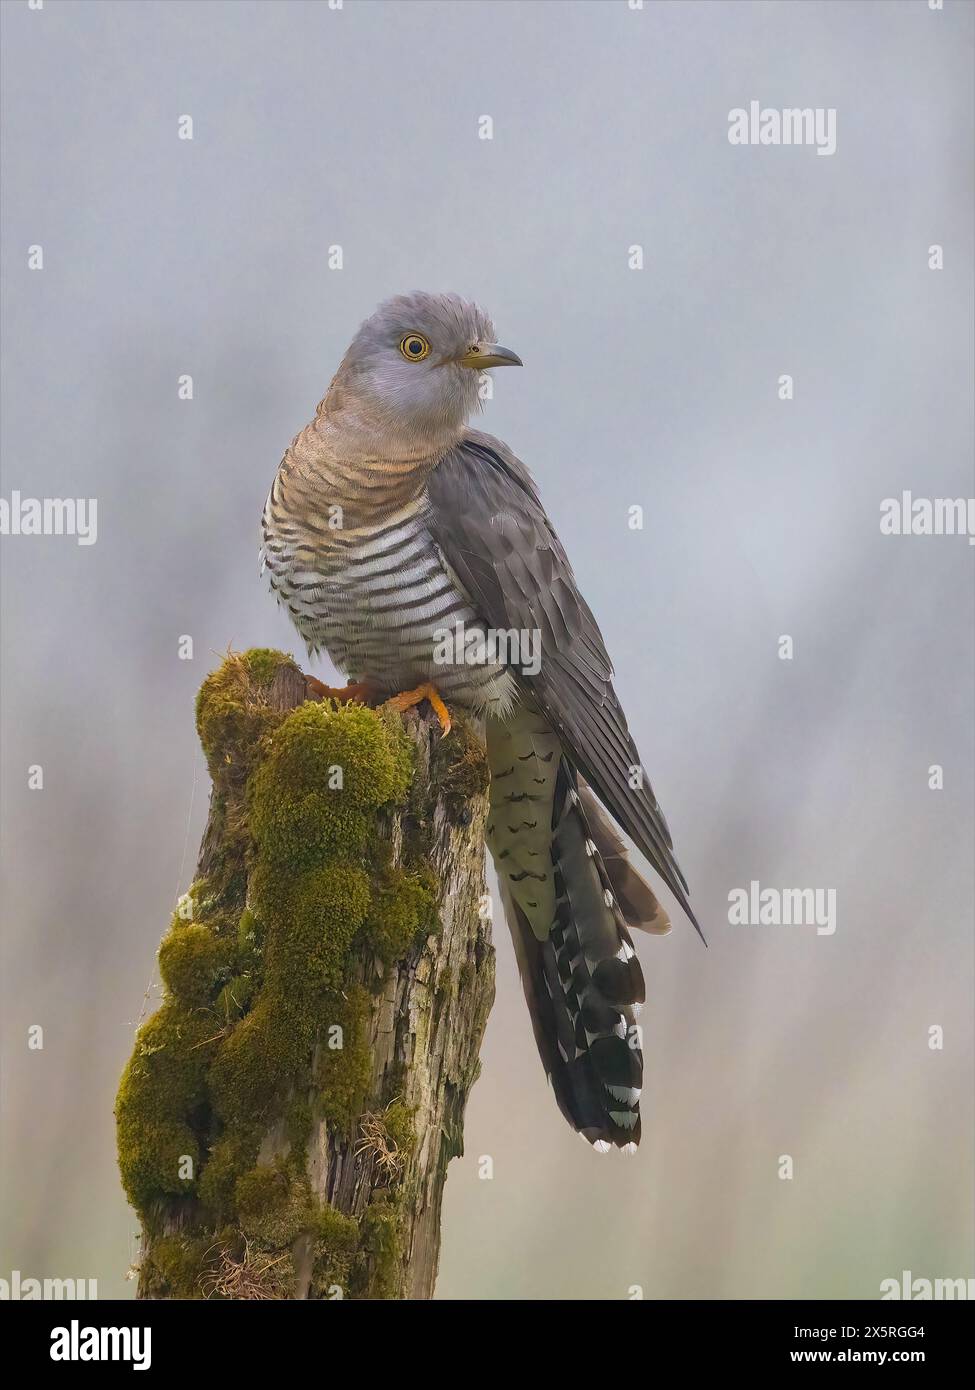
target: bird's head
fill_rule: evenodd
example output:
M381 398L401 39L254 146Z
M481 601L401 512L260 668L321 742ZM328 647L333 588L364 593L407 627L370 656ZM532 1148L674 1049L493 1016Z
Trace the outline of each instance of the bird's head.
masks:
M481 371L497 366L522 364L518 355L496 343L493 325L487 315L477 306L454 295L416 292L387 299L361 326L346 353L325 404L328 408L354 413L357 419L388 440L391 454L433 452L454 442L480 404L478 381Z

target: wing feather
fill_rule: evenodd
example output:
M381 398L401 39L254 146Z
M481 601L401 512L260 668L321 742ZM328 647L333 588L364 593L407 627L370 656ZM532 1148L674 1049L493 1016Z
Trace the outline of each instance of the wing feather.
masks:
M428 479L431 530L439 548L473 606L493 628L538 630L541 642L540 671L534 676L513 670L516 679L558 731L566 754L607 810L662 877L699 933L700 927L687 900L687 884L674 855L670 832L645 773L634 788L631 769L643 767L612 684L613 667L596 621L579 590L567 556L549 520L528 470L501 442L473 430L441 462Z

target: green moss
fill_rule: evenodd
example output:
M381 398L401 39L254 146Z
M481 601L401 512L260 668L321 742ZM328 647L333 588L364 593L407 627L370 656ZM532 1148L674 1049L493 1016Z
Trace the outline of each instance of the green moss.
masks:
M313 1031L297 1012L279 1013L269 999L260 996L253 1008L234 1028L216 1056L209 1077L209 1088L215 1112L225 1126L245 1132L251 1130L259 1121L270 1118L273 1105L305 1058L313 1040Z
M257 1297L287 1296L296 1275L290 1245L311 1242L313 1286L346 1285L361 1243L358 1223L313 1199L305 1170L307 1144L319 1120L351 1134L371 1092L373 1063L369 1041L370 993L358 982L357 965L366 956L391 964L437 927L437 881L429 867L392 868L383 836L375 837L376 816L406 800L412 779L413 747L396 715L349 704L309 702L285 716L270 708L268 690L288 656L264 649L230 657L204 681L197 703L197 725L215 787L201 873L160 947L159 960L167 995L161 1009L141 1030L119 1091L117 1110L120 1164L127 1193L149 1232L161 1229L153 1214L177 1196L193 1198L194 1231L150 1240L145 1284L194 1298L202 1286L220 1298L253 1281ZM375 1287L392 1287L399 1216L396 1207L372 1203L365 1226L370 1266L388 1268ZM450 793L458 795L476 760L465 738L451 736ZM396 1102L387 1108L391 1141L406 1152L414 1142L409 1109ZM273 1165L257 1164L262 1140L272 1125L283 1123L288 1155ZM210 1231L209 1256L196 1237Z
M253 996L255 985L254 977L248 973L233 976L221 990L217 996L214 1007L218 1020L223 1024L230 1024L245 1012Z
M209 874L195 880L179 905L172 922L173 926L185 925L189 922L204 922L218 935L234 936L239 922L239 909L228 908L223 902L220 884Z
M321 1103L327 1119L349 1124L369 1082L369 1060L358 990L341 990L349 968L351 947L372 906L372 884L362 858L371 818L380 806L405 797L412 765L408 741L390 720L360 706L323 703L300 706L276 730L249 787L250 822L256 850L250 890L255 912L264 928L262 983L254 1008L236 1027L213 1067L211 1087L217 1112L226 1124L246 1126L267 1115L282 1087L306 1062L319 1033L336 1025L342 1029L342 1047L323 1046Z
M416 1138L413 1120L415 1109L407 1105L400 1099L396 1099L388 1105L382 1113L382 1121L388 1137L404 1157L409 1155L415 1146Z
M291 658L278 650L266 648L249 649L242 657L253 683L263 690L268 690L279 669L283 666L291 664Z
M334 998L324 1018L323 1043L319 1053L316 1080L319 1086L318 1101L323 1117L345 1133L351 1132L355 1120L362 1111L372 1079L372 1057L367 1034L367 1025L371 1004L370 996L361 985L351 985L342 996Z
M347 1216L327 1204L316 1209L313 1213L310 1228L320 1246L319 1255L338 1252L351 1252L357 1248L359 1239L359 1227L355 1219Z
M431 783L437 787L444 800L447 815L453 823L464 824L469 820L469 804L471 799L487 791L490 783L490 771L483 740L474 722L460 711L453 715L452 727L448 736L438 741L433 750L431 762Z
M295 1175L285 1161L274 1165L260 1165L243 1174L237 1181L236 1198L240 1230L252 1251L277 1251L287 1248L297 1248L296 1243L302 1238L309 1243L313 1263L311 1297L320 1296L336 1285L342 1287L347 1279L352 1257L359 1244L359 1223L326 1205L319 1205L304 1175Z
M255 1163L261 1138L256 1130L238 1133L227 1132L213 1144L199 1183L199 1197L212 1216L223 1222L230 1221L235 1215L236 1185L240 1174Z
M195 1111L205 1099L208 1067L218 1044L212 1018L205 1011L189 1009L174 999L169 1001L140 1029L133 1054L122 1077L116 1107L120 1170L127 1194L135 1207L141 1210L163 1195L189 1196L195 1192L201 1159L200 1138L192 1122Z
M403 1238L403 1226L401 1212L396 1196L387 1189L381 1189L375 1193L362 1218L360 1229L360 1251L364 1258L360 1260L356 1290L359 1295L375 1299L395 1299L402 1296Z
M300 1173L304 1171L305 1159L308 1144L312 1137L316 1117L309 1099L305 1098L301 1099L292 1099L287 1113L285 1126L289 1148L289 1163Z
M212 1264L215 1244L210 1236L179 1234L156 1238L140 1272L153 1296L180 1299L198 1299L203 1297L203 1277Z
M259 950L263 942L263 930L253 912L246 907L240 917L237 931L238 945L241 953L250 953Z
M281 721L281 715L272 710L267 700L267 693L278 669L292 662L286 654L265 649L256 649L243 655L231 653L216 671L207 676L197 697L196 708L197 729L214 783L219 786L245 779L253 764L262 737Z
M246 973L256 973L262 969L266 939L266 928L250 909L245 909L240 918L236 932L237 952L236 959L241 970Z
M242 1175L236 1183L236 1203L240 1227L244 1234L275 1248L290 1245L300 1232L308 1228L310 1197L307 1188L291 1179L283 1167L259 1166Z
M172 995L191 1006L200 1006L209 1002L226 981L233 956L233 943L219 938L210 926L196 923L181 923L178 918L159 947L159 966L164 983Z
M335 862L309 869L299 876L279 875L262 863L252 878L253 893L269 925L282 927L270 933L265 956L264 989L269 992L292 995L296 989L308 994L316 988L334 988L342 982L347 964L349 948L370 907L372 892L369 876L360 865Z
M359 1244L359 1227L357 1222L325 1205L315 1215L312 1227L313 1249L313 1297L329 1297L332 1289L347 1290L352 1263Z
M387 867L381 874L369 914L363 925L360 938L364 945L387 965L402 958L416 942L438 930L436 877L432 869L425 868L410 872L397 867Z
M327 1070L338 1099L330 1098L329 1114L343 1114L361 1090L361 1026L347 999L338 998L329 1012L329 1000L342 984L348 965L348 950L370 903L369 879L358 865L335 864L310 870L293 881L277 882L259 870L254 879L255 893L267 899L262 916L268 921L268 938L261 991L252 1010L238 1024L219 1053L211 1072L211 1092L218 1115L228 1125L246 1126L267 1115L285 1085L306 1064L322 1025L343 1024L343 1047L326 1050L332 1060Z
M412 749L402 730L391 723L391 717L354 704L338 706L329 701L303 704L286 719L278 731L269 754L255 773L251 787L251 828L263 858L273 867L290 871L319 864L336 851L353 857L364 848L372 814L381 806L404 800L412 771Z

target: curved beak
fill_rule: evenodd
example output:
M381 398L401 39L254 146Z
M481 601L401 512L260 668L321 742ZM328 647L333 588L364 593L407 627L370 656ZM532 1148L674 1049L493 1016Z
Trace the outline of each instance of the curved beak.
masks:
M516 353L498 344L492 343L478 343L458 359L460 365L477 370L482 370L493 367L513 365L522 366L522 361Z

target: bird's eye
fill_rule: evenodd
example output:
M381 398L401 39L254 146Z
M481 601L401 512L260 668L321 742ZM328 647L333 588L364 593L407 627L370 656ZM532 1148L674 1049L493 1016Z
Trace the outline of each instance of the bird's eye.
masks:
M431 349L428 340L420 334L412 333L403 337L399 345L400 352L407 360L418 361L429 355Z

